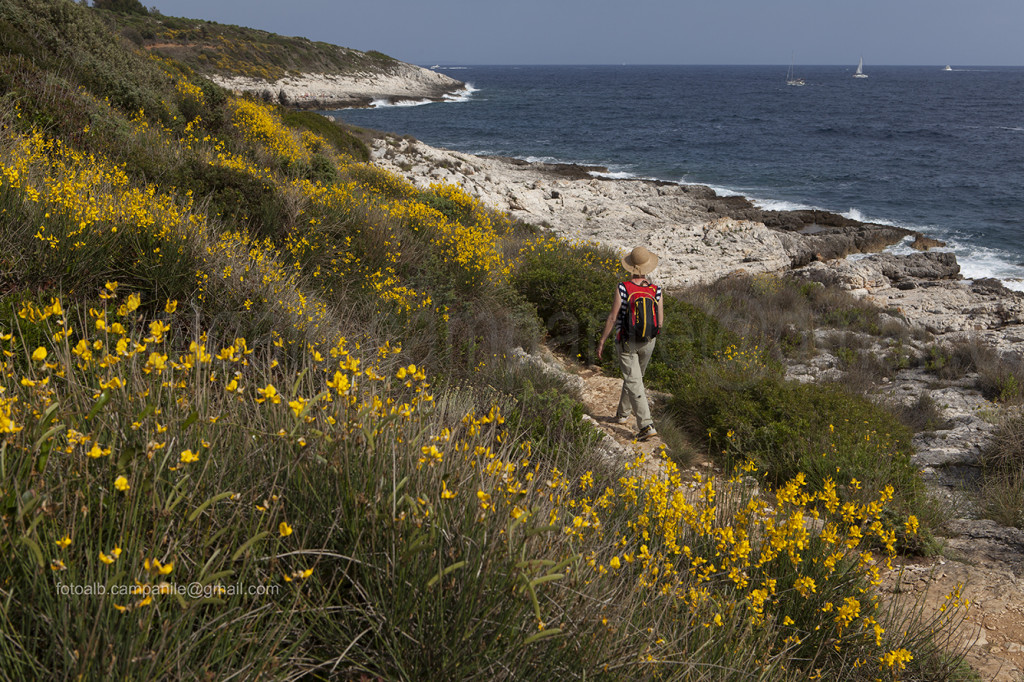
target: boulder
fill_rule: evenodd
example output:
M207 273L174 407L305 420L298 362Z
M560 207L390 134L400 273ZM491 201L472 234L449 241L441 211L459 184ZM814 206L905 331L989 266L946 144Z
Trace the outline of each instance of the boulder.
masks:
M893 281L900 281L910 278L934 280L960 279L960 267L954 254L950 252L929 252L903 255L887 254L878 254L870 256L863 260L869 260L878 267L882 274Z
M920 251L926 251L932 248L945 247L947 243L919 234L910 245L913 249Z
M855 225L835 227L805 226L801 232L779 229L779 238L790 257L792 268L800 267L814 261L829 261L845 257L852 254L871 253L880 251L888 246L898 243L912 233L902 228L865 224L861 223Z

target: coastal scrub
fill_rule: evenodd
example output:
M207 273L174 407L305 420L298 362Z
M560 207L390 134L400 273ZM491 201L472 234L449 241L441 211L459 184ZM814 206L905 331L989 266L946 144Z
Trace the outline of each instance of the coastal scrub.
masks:
M560 295L572 311L588 310L590 296L610 299L617 261L610 252L530 235L456 186L419 187L341 152L317 131L293 129L275 106L230 96L181 67L133 54L163 77L134 81L118 97L108 69L90 79L76 69L51 73L73 97L76 131L45 127L42 111L0 101L0 264L0 574L6 579L0 652L10 677L173 677L200 668L215 676L437 678L737 677L944 677L952 666L940 651L968 604L958 591L936 615L902 611L881 596L880 580L922 523L888 485L824 467L792 474L740 445L762 426L720 410L736 469L726 478L686 475L662 453L606 463L590 456L598 435L560 382L510 359L514 346L536 344L543 321L568 345L589 327L544 307ZM692 349L678 364L662 359L665 386L701 363L730 370L721 376L773 377L755 346L734 345L709 315L672 303L666 347ZM17 0L18 22L36 17L41 35L92 25L84 5ZM865 457L886 454L892 442L858 425L835 442L837 451L866 431Z

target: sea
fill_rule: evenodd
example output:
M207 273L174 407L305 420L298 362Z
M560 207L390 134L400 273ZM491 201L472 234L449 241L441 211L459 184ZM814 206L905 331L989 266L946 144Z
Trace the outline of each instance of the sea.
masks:
M473 154L601 166L613 177L635 177L707 185L724 195L743 195L765 210L822 209L864 221L909 228L943 241L956 254L965 278L997 277L1012 289L1024 290L1024 67L864 66L868 78L853 78L855 66L796 66L794 76L804 79L805 86L787 85L787 66L654 66L606 65L602 66L434 66L437 70L467 84L466 90L440 103L417 102L329 112L349 124L413 136L430 145ZM909 252L906 242L891 248L897 252Z

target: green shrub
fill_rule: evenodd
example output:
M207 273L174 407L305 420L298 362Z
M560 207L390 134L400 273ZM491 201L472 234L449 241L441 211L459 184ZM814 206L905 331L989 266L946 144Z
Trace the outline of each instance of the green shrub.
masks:
M597 344L613 301L621 271L616 265L617 261L608 250L560 243L540 242L539 246L523 255L513 276L513 285L535 306L552 342L559 350L588 364L598 363ZM614 353L610 343L603 360L606 367L614 366Z
M563 452L579 453L585 451L599 439L601 433L588 422L583 420L584 408L580 402L565 394L564 390L552 387L539 393L530 381L525 381L517 400L515 426L523 432L526 438L540 444L542 451L557 452L561 447Z
M215 218L225 223L237 223L247 225L254 234L279 240L286 234L288 209L283 196L274 184L245 172L196 160L183 169L176 184L180 193L191 191L197 202L211 218Z
M97 13L68 0L11 0L0 5L0 33L31 36L31 40L22 39L13 43L21 53L42 67L64 75L71 81L83 84L88 91L101 100L107 97L116 106L133 113L143 108L149 115L162 115L161 99L168 94L168 80L158 65L112 36L105 28Z
M406 198L416 195L416 190L412 185L395 175L370 164L355 164L346 169L348 176L359 183L365 189L373 192L386 199L397 199Z
M396 59L378 51L372 50L365 53L366 58L384 65L389 65L395 63Z
M352 133L347 126L333 122L321 115L313 112L282 110L281 115L283 123L292 127L304 128L318 134L328 140L338 152L348 155L360 162L367 162L370 158L370 153L366 144Z
M707 434L714 452L721 452L732 465L747 458L755 462L767 482L774 487L803 474L812 490L819 490L830 478L848 499L860 499L859 489L876 491L892 485L894 492L894 508L905 514L914 514L926 520L933 517L918 470L910 461L910 431L887 410L858 395L854 395L839 386L797 383L776 377L751 378L744 375L734 376L718 362L708 362L676 386L670 405L677 413L690 416L693 428Z
M332 160L321 152L314 152L308 162L298 162L289 167L289 175L320 183L328 186L335 183L339 178L339 172Z
M659 336L649 365L645 374L645 383L653 388L671 391L676 384L698 364L742 343L739 338L720 324L716 318L666 292L664 301L665 327Z
M103 10L132 14L148 15L149 13L139 0L93 0L93 7Z
M440 196L433 192L422 192L418 197L422 203L438 211L451 221L463 224L473 224L475 217L471 208L457 202L452 198L445 196Z

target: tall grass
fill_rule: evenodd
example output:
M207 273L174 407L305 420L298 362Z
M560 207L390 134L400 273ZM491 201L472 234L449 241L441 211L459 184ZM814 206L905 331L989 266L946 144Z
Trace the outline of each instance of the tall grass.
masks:
M1024 432L1024 419L1018 413L1004 416L999 423L992 440L984 450L981 457L982 473L974 489L982 514L1004 526L1024 528L1024 475L1021 470L1024 456L1021 445Z
M838 288L772 275L730 276L712 284L695 286L681 293L684 299L701 309L714 314L723 325L738 336L748 339L774 357L802 357L815 351L814 329L826 328L865 333L895 341L908 339L912 334L908 326L896 313L885 311Z
M25 301L4 341L3 447L4 571L10 577L3 644L18 674L169 676L194 667L284 677L314 670L369 674L388 678L532 676L532 670L579 678L613 670L686 677L784 676L785 669L854 671L861 659L887 669L888 652L908 651L908 635L886 629L884 605L871 593L880 569L863 545L872 536L892 552L896 535L883 514L890 491L856 506L842 505L834 490L811 494L800 478L780 488L772 504L749 496L744 481L684 480L669 463L665 474L644 473L642 457L623 469L593 470L571 450L535 450L528 420L504 417L501 400L484 409L465 391L433 397L424 373L395 354L317 358L313 350L302 360L237 339L222 347L175 335L179 313L173 302L154 318L143 317L139 294L105 286L103 309L77 317L56 298L44 306ZM811 514L824 524L813 533L805 523Z

